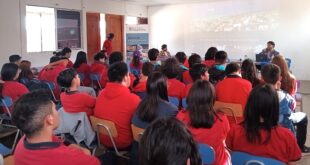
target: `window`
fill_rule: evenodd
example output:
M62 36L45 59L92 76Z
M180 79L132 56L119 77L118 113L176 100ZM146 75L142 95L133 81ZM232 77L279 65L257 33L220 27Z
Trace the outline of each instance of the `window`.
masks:
M26 24L27 46L27 52L34 52L51 51L55 50L56 37L55 28L55 10L52 8L40 7L30 6L26 6Z

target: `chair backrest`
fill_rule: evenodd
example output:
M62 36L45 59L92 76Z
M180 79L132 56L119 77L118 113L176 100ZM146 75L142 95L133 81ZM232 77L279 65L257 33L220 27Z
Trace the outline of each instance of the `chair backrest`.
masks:
M184 109L186 109L188 105L187 104L186 98L183 98L182 101L182 105Z
M289 58L285 58L286 61L289 69L290 69L291 65L291 61L293 61Z
M140 70L135 68L131 68L131 73L136 76L139 76L141 72Z
M99 81L100 79L100 75L98 74L90 74L90 79L94 81Z
M85 77L84 73L78 73L80 79L82 82L85 78Z
M139 142L142 135L143 135L144 129L138 127L133 124L131 124L131 126L133 137L135 141Z
M169 96L169 102L177 106L179 106L179 99L177 97L173 97Z
M102 119L96 118L98 117L90 116L91 123L94 130L100 132L98 133L103 134L109 136L109 134L114 138L118 137L118 133L114 122Z
M6 112L4 113L6 113L10 116L8 117L11 117L10 107L13 105L13 101L12 98L5 96L1 99L0 106L4 107L4 108Z
M212 164L215 160L215 153L214 149L210 146L206 144L199 143L198 145L200 156L201 154L203 164L205 165L208 164Z
M214 107L216 111L219 111L225 113L227 116L232 117L233 117L236 123L237 123L237 117L243 117L243 111L242 106L241 104L229 103L222 102L218 101L216 101Z
M249 165L283 165L286 163L270 158L269 158L257 156L242 152L233 152L232 155L232 164Z

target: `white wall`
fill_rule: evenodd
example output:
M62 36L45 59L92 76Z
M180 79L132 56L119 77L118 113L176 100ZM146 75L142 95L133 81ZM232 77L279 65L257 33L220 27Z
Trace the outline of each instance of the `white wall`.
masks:
M265 46L267 41L272 40L276 41L276 49L282 54L292 59L293 63L291 68L298 79L306 80L310 80L309 66L310 58L308 54L310 47L309 43L310 39L310 0L304 0L297 1L286 0L224 0L204 3L195 3L176 5L157 6L148 8L148 15L150 27L150 46L159 48L163 43L168 44L169 49L173 54L179 51L184 51L189 54L194 52L203 55L210 46L214 46L227 51L231 59L240 59L247 55L255 60L255 54L262 50Z
M87 36L86 31L86 12L96 12L122 15L142 17L147 17L147 7L131 4L126 2L106 0L0 0L0 49L1 52L0 57L0 66L1 66L8 61L8 57L12 54L21 54L24 60L31 60L33 66L42 66L47 64L53 52L31 53L27 53L26 32L25 18L26 12L26 5L30 5L47 7L51 7L63 9L67 9L78 10L82 11L82 50L87 50L87 44L86 40ZM75 61L75 55L80 50L73 50L72 55L72 60Z

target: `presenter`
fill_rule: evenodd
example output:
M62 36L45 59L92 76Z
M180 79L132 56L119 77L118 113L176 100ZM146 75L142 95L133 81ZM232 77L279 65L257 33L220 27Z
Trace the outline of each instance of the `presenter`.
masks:
M112 52L112 41L114 38L114 34L113 33L109 33L107 36L107 38L104 42L102 49L106 51L108 56L109 57Z
M261 53L258 53L263 57L261 58L267 61L271 61L271 59L275 56L279 55L279 52L274 49L275 47L275 43L272 41L268 41L267 44L267 48L263 49Z

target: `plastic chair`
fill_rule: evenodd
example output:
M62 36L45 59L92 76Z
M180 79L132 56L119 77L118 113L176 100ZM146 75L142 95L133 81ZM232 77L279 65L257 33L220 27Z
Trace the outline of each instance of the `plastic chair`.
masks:
M271 158L269 158L257 156L242 152L233 152L232 155L232 164L241 165L285 165L285 163Z
M210 146L206 144L200 144L202 143L198 144L199 152L202 158L202 161L204 165L212 164L215 160L215 153L214 149Z
M58 101L55 95L53 90L57 87L56 86L53 82L49 82L45 81L44 83L47 85L52 95L54 100L57 102L58 102Z
M5 113L0 115L0 125L4 119L5 120L11 121L11 115L10 108L13 104L13 100L9 97L6 96L2 98L0 104L0 106L4 108L5 112Z
M228 103L217 101L216 100L214 107L216 111L219 111L225 113L228 117L230 123L238 123L237 118L242 118L243 116L243 112L242 105L240 104Z
M92 81L93 82L95 81L99 87L101 90L102 88L102 87L100 83L100 75L98 74L90 74L90 78ZM93 85L94 85L95 84L93 84Z
M26 78L22 78L21 77L20 82L25 85L28 84L29 80Z
M132 68L130 69L132 74L136 76L140 76L141 72L139 69Z
M187 104L186 98L183 98L182 101L182 105L184 109L186 109L188 105Z
M128 151L119 151L115 143L114 138L118 137L118 133L115 125L116 124L111 121L106 120L97 118L93 116L90 116L90 118L92 126L96 133L98 141L98 146L102 148L106 148L101 144L100 137L100 133L109 137L113 146L115 152L117 156L127 159L129 159L129 157L125 155L128 154Z
M85 75L82 73L78 73L79 77L81 81L80 81L82 86L84 86L83 80L84 82L85 78Z
M290 69L292 60L289 58L285 58L286 61L288 65L289 70Z
M20 134L20 130L14 126L10 125L6 125L2 124L0 126L0 139L2 139L10 136L14 134L15 134L14 140L11 148L9 148L0 143L0 154L4 156L6 156L12 154L12 153L15 148L19 134Z
M178 107L179 105L179 99L177 97L173 97L169 96L169 98L168 98L170 103L171 103Z

